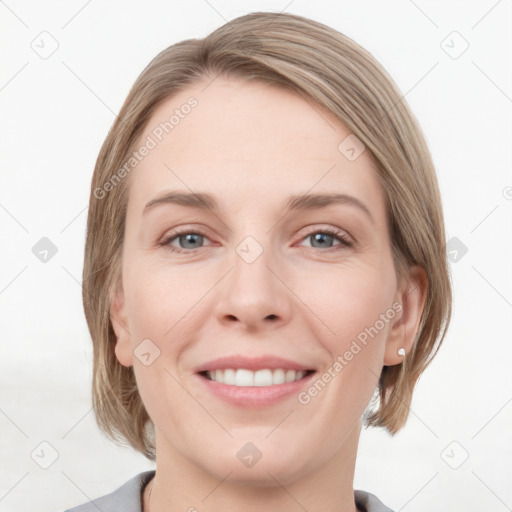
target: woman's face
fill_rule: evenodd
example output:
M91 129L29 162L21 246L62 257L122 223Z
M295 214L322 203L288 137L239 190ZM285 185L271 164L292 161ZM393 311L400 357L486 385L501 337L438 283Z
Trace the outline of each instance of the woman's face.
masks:
M122 260L122 288L113 304L112 315L117 338L116 355L122 365L133 365L141 397L156 428L158 458L192 464L216 478L254 482L271 480L270 473L283 485L352 453L361 427L360 419L376 386L383 364L399 364L396 348L404 345L400 328L401 294L393 266L384 199L370 155L329 112L293 93L260 83L218 77L208 86L204 83L191 86L165 103L154 113L140 139L140 160L129 176L129 196ZM208 194L208 198L194 198L193 194ZM210 381L204 371L213 370Z

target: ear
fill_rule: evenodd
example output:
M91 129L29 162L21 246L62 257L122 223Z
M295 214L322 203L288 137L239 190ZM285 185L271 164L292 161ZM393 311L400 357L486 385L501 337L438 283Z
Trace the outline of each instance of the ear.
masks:
M128 367L133 365L133 351L131 341L131 336L128 327L124 295L124 292L121 284L115 293L111 302L110 315L111 322L117 339L115 347L115 353L118 360L122 365Z
M389 366L399 364L403 361L404 356L398 355L398 349L405 348L405 358L410 352L415 339L426 299L428 287L428 282L425 270L421 266L415 265L410 268L409 274L401 283L400 290L396 295L393 308L398 312L393 323L387 339L384 357L384 364Z

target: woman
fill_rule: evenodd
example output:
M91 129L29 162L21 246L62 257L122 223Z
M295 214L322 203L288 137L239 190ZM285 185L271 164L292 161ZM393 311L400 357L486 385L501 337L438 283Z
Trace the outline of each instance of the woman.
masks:
M327 26L296 15L259 12L234 19L203 39L179 42L160 53L137 78L101 150L92 181L83 277L84 307L94 346L93 404L98 424L113 440L122 439L156 463L156 470L139 474L111 494L71 510L133 511L196 510L321 510L378 512L391 510L372 494L352 487L361 424L383 427L393 435L405 425L415 384L443 341L451 314L451 288L445 252L444 220L435 170L420 129L396 86L374 58L350 39Z

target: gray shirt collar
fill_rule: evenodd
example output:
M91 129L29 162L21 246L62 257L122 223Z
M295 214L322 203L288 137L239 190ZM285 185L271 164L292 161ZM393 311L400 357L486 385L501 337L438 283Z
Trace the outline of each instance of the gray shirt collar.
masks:
M154 475L156 470L152 470L140 473L129 480L116 490L109 494L96 499L92 501L65 511L66 512L142 512L142 494L145 487ZM375 495L361 490L354 490L356 507L362 512L393 512L390 508L386 507Z

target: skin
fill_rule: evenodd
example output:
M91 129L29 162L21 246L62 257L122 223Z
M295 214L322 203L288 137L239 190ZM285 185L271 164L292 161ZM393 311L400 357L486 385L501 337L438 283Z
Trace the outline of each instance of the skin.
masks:
M131 172L122 265L122 281L110 311L117 338L116 355L121 365L133 366L143 402L156 428L157 474L144 493L145 510L253 511L270 510L355 512L353 479L362 415L376 387L382 365L400 364L399 346L409 351L419 323L425 297L423 269L413 266L407 278L399 282L394 270L383 193L368 150L351 162L337 148L350 132L325 109L291 92L266 84L219 77L207 87L205 83L194 84L159 106L139 140L143 140L193 95L199 103ZM193 370L197 366L220 356L272 354L309 364L322 375L365 328L373 325L396 302L403 308L306 406L294 395L262 409L239 408L205 392ZM369 208L373 221L361 210L345 203L285 214L284 203L290 194L343 192L356 197ZM172 204L158 205L143 215L144 205L168 190L213 193L220 205L216 212ZM148 337L160 349L160 356L147 367L132 353ZM250 234L264 250L256 260L248 264L235 249ZM172 239L171 248L189 250L175 254L159 243L177 227L205 236L188 242L183 236ZM249 441L258 447L263 457L249 469L235 455ZM350 248L328 235L321 246L312 235L332 226L354 243ZM147 502L148 489L152 487L150 508Z

